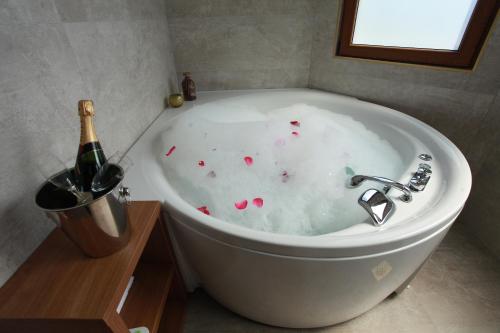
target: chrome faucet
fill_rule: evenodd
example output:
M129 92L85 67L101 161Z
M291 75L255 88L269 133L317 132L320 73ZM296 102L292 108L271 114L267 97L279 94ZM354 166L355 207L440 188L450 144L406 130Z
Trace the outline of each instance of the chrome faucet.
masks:
M359 186L363 181L368 180L375 181L384 184L386 187L395 188L403 192L403 195L400 196L400 199L404 202L410 202L412 199L412 195L411 191L409 187L393 180L384 177L372 176L360 175L356 175L351 178L350 182L350 186L355 187Z
M416 172L412 173L412 177L407 185L395 181L384 177L360 175L354 175L350 180L349 186L353 188L359 186L364 180L369 180L381 183L385 185L384 190L385 194L378 190L374 189L370 189L366 191L359 197L358 202L368 213L376 226L383 225L387 220L395 208L393 201L385 195L392 187L404 192L400 197L400 200L407 203L412 200L412 192L420 192L424 190L432 174L431 165L427 163L420 163ZM417 157L426 162L432 161L432 156L428 154L421 154Z

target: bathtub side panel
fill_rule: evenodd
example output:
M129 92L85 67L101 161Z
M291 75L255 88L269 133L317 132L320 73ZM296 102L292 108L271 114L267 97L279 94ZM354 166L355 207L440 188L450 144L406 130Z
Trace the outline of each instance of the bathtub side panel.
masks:
M323 259L288 257L262 253L244 249L225 244L205 236L177 221L173 221L173 229L186 257L199 278L201 284L209 294L226 307L239 314L257 321L277 326L298 328L327 326L353 318L368 310L380 302L399 287L417 270L443 238L449 226L426 240L416 245L390 253L359 258Z

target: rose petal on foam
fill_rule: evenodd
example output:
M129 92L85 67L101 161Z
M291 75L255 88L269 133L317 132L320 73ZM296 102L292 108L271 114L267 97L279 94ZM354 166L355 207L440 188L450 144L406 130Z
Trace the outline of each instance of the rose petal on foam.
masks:
M207 215L210 215L210 213L207 207L208 206L203 206L199 207L196 209L203 213Z
M292 120L294 121L290 121L290 124L293 126L300 127L300 122L296 120Z
M245 162L247 166L249 166L253 164L253 158L249 156L245 156L244 159Z
M275 146L285 146L286 144L286 140L282 138L278 138L275 142Z
M290 176L289 175L287 171L283 171L281 174L282 182L285 183L288 181Z
M246 208L248 203L248 201L246 200L242 200L244 201L236 202L234 205L237 209L242 210Z
M300 136L299 135L299 132L295 131L292 131L291 134L296 137Z
M175 145L171 147L166 154L167 158L169 156L175 151L176 147Z
M205 166L205 162L202 160L201 159L198 163L198 164L200 167L204 167Z
M253 199L253 203L256 207L260 208L262 207L264 202L262 198L258 197Z

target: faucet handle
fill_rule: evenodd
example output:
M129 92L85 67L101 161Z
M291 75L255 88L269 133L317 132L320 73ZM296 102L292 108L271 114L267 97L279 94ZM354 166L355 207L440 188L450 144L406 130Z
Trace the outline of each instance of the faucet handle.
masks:
M414 192L419 192L424 190L426 186L430 179L432 173L431 166L428 164L424 163L420 163L417 170L413 175L408 184L408 187Z
M375 226L380 226L384 224L388 219L394 210L395 206L392 200L379 190L373 189L368 189L359 197L358 202L369 214Z
M420 163L419 165L416 173L421 173L429 175L432 174L432 170L431 165L430 165L426 163Z
M400 196L401 201L406 202L411 202L412 198L411 190L407 186L393 180L384 177L360 175L356 175L351 178L349 186L353 187L357 187L363 182L367 180L378 182L390 187L395 188L403 192L403 195Z

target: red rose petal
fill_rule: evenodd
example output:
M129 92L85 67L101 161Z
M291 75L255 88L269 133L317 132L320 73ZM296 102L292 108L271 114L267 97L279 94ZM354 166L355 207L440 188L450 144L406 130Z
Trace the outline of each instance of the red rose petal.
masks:
M249 166L253 164L253 158L249 156L245 156L244 159L244 160L248 167Z
M284 183L288 181L289 179L289 175L287 171L283 171L281 175L282 179L283 184Z
M290 124L297 127L300 127L300 122L295 120L294 121L290 121Z
M176 148L175 144L174 146L171 147L166 154L167 157L171 155L174 151Z
M210 215L210 213L207 207L208 206L203 206L199 207L196 209L207 215Z
M198 163L198 164L200 167L204 167L205 166L205 162L202 160L201 159Z
M257 207L261 208L263 206L263 202L264 203L262 198L258 197L259 198L254 198L253 200L253 204Z
M292 131L291 134L297 137L299 136L299 132L295 131Z
M244 200L240 202L237 202L234 204L237 209L242 210L246 208L248 203L248 201L246 200Z

